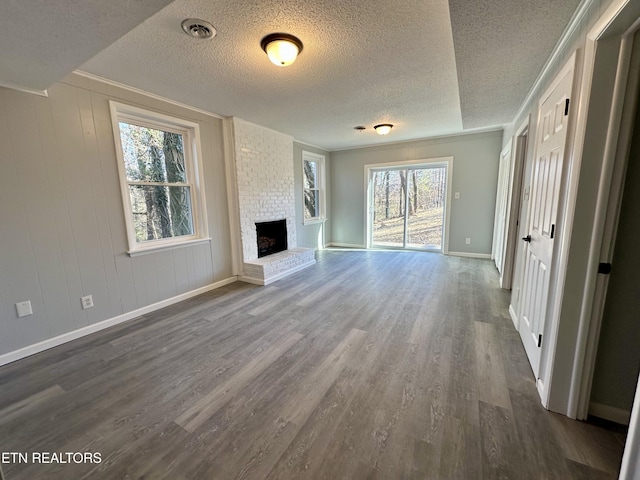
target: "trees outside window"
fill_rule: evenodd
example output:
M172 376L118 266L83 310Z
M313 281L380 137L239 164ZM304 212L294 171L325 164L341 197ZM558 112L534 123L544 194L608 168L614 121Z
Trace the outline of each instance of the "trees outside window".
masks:
M303 151L303 199L304 203L303 207L305 224L319 222L325 220L325 197L324 164L325 158L323 156Z
M118 157L130 252L177 244L202 238L205 228L198 213L202 208L203 192L198 180L198 125L193 123L142 110L131 106L111 102Z

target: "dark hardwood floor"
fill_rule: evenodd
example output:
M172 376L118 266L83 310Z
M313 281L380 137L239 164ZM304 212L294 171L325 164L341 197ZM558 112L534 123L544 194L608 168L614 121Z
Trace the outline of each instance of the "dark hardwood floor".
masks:
M613 479L617 477L625 435L545 411L540 404L529 363L507 311L508 293L498 289L497 272L490 261L414 252L321 251L317 265L266 287L237 283L0 368L0 451L12 452L99 452L101 464L65 464L3 463L5 480L158 478L175 479Z

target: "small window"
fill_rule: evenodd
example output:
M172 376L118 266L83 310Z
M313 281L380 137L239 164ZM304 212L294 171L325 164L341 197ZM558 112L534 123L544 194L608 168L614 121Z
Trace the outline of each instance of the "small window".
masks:
M129 244L130 253L172 246L204 239L206 226L202 220L203 192L198 175L199 137L197 124L117 103L111 102L112 116L116 141L121 185Z
M302 155L303 161L303 194L304 224L323 221L325 218L325 203L324 162L325 158L323 156L304 151Z

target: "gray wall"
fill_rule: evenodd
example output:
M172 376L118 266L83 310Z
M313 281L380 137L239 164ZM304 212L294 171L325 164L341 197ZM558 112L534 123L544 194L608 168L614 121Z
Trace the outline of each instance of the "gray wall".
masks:
M331 242L355 246L365 246L365 215L364 164L370 164L416 160L450 156L454 156L452 186L453 192L460 192L460 199L452 199L449 247L450 252L461 252L473 254L491 254L499 157L501 149L502 131L464 135L332 152L331 157L331 189L332 207ZM464 240L468 237L472 238L472 245L466 245Z
M633 403L640 366L640 289L638 278L638 267L640 267L640 250L637 245L640 234L640 224L638 220L640 209L640 108L636 116L633 144L631 150L624 189L619 226L612 263L613 267L609 282L593 382L591 401L630 411Z
M330 173L331 169L330 162L330 153L319 148L299 143L294 141L293 146L294 177L295 193L296 223L297 245L301 247L318 248L323 248L328 241L327 233L331 228L331 216ZM323 223L319 223L304 225L303 221L304 217L303 206L303 188L302 155L302 151L306 151L325 156L325 182L326 210L327 220Z
M50 88L48 98L0 88L0 210L0 355L231 277L230 240L222 143L222 120L82 77L72 75ZM198 122L201 130L208 219L211 242L132 258L126 254L127 243L108 99L132 104ZM15 303L30 299L34 312L32 316L17 318ZM93 294L95 308L81 310L80 296Z

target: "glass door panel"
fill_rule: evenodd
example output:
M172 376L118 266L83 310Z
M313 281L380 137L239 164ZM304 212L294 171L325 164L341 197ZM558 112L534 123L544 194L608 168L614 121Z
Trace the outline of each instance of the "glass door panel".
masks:
M423 166L379 170L373 171L371 179L371 245L379 247L405 248L442 251L443 241L447 170L445 166L421 167Z
M442 167L434 167L408 170L408 194L406 247L433 250L442 250L442 245L444 221L444 210L446 183L446 169Z
M403 247L405 227L404 223L405 200L403 184L406 172L399 170L374 171L372 180L373 187L372 204L373 216L371 237L373 245L380 246Z

